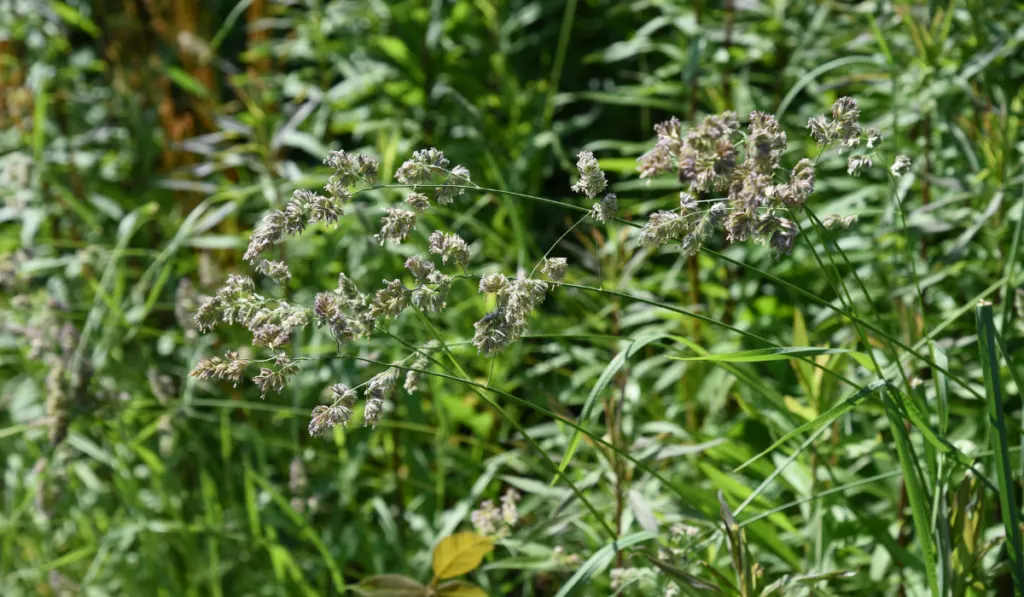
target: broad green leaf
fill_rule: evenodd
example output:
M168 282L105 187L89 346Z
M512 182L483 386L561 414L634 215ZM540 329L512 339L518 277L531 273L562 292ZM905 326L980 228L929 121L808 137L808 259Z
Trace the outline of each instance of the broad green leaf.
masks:
M434 551L433 558L433 570L436 577L443 580L459 576L473 570L479 566L485 556L494 549L494 540L471 532L460 532L447 537L440 541Z

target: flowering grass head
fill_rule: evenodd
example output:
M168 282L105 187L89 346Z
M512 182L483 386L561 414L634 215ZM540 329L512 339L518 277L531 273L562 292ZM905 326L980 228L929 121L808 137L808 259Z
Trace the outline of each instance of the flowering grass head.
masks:
M303 305L287 296L292 279L287 260L266 255L288 240L314 226L333 226L350 211L367 209L359 200L368 190L379 194L377 161L367 155L333 151L324 162L334 170L321 194L299 189L282 208L269 210L252 234L244 256L260 279L232 273L214 295L200 302L195 315L195 328L205 332L219 325L239 325L251 332L253 348L264 355L242 358L236 351L200 360L192 374L201 380L223 380L237 386L248 373L263 396L281 391L309 359L288 349L300 328L312 327L332 339L340 358L354 358L363 339L386 336L400 344L405 356L354 388L337 382L329 386L330 399L314 408L308 430L315 436L351 421L362 389L363 422L375 428L395 401L400 371L406 371L402 389L410 394L422 391L423 379L449 350L431 320L451 306L453 293L477 290L492 306L472 324L470 343L480 355L494 357L530 332L531 318L553 291L565 288L570 259L545 252L529 275L497 272L474 274L472 245L456 230L436 229L438 218L431 214L431 231L419 230L430 210L445 210L475 186L466 167L452 165L441 150L429 148L416 151L395 173L403 197L380 212L373 250L404 252L402 274L367 288L341 272L336 288L316 292L310 305ZM790 253L799 228L788 216L801 211L815 189L815 161L801 157L786 168L788 137L772 114L752 112L744 126L732 111L707 117L688 131L677 118L656 125L657 143L637 161L641 179L671 173L686 185L674 208L654 211L638 233L639 244L650 247L676 243L684 256L693 256L721 230L729 243L751 240L769 246L779 256ZM581 151L576 165L580 177L571 189L593 201L585 216L565 234L586 220L602 226L616 222L620 203L593 153ZM881 134L861 129L856 101L844 97L833 106L832 117L819 116L809 121L810 134L824 146L836 144L847 150L865 141L872 147L881 142ZM429 344L395 335L409 326L398 322L406 317L423 324L432 337ZM873 163L866 153L850 156L850 174L859 174ZM848 227L854 218L826 218L827 227ZM891 168L894 176L906 170L910 162L901 156Z

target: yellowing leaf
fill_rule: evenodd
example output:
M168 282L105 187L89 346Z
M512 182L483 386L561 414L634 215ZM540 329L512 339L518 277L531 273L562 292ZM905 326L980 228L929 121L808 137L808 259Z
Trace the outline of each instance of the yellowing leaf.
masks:
M352 589L359 594L365 597L426 597L429 593L429 589L411 578L396 574L383 574L366 578Z
M488 597L486 593L479 587L470 583L462 581L451 581L438 586L438 597Z
M809 421L815 418L818 413L812 406L805 406L791 396L784 396L784 403L789 410L794 413Z
M434 574L439 579L449 579L466 573L478 567L486 554L493 550L494 544L492 539L470 532L462 532L451 535L442 540L434 550L433 563Z

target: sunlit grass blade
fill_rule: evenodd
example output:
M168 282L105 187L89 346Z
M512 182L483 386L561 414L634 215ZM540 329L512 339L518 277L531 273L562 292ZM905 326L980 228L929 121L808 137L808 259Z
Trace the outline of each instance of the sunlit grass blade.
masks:
M786 347L770 348L724 353L709 354L691 357L669 357L674 360L689 361L734 362L767 362L785 360L802 357L813 357L821 355L840 354L848 354L862 364L870 365L867 355L847 349L834 348L832 349L812 347L795 347Z

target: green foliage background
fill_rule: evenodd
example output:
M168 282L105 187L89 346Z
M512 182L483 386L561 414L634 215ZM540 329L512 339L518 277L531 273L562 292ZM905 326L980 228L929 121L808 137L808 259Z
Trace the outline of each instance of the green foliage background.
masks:
M7 595L336 595L368 575L391 572L429 579L431 546L468 523L469 511L511 486L524 492L521 526L469 577L492 595L611 594L609 567L661 567L658 578L623 589L625 594L660 594L671 579L689 593L757 594L783 576L856 572L814 583L787 583L785 595L1011 595L1018 561L1003 538L1021 514L1006 507L1021 500L1021 315L1012 305L1021 288L1023 4L1009 1L615 1L67 0L0 0L0 318L0 593ZM326 151L339 148L378 155L385 181L416 148L438 146L480 185L589 206L570 192L578 150L594 150L619 197L622 218L638 221L677 200L678 181L638 181L634 161L653 141L652 125L673 115L687 122L725 110L774 112L791 136L787 162L817 154L803 127L843 94L857 97L865 122L884 131L883 155L909 154L913 173L893 182L880 164L859 178L847 177L845 158L829 153L819 165L813 213L860 216L832 242L809 222L793 255L778 261L766 248L716 240L692 262L673 249L638 250L630 227L581 225L555 251L571 260L570 282L614 290L618 296L562 287L533 319L531 335L492 362L469 347L455 351L469 378L519 398L493 395L508 419L461 382L431 377L419 396L405 395L375 431L354 427L322 440L306 436L309 412L329 383L363 381L379 369L339 359L308 367L284 392L262 400L252 386L199 383L186 375L198 359L250 343L243 333L195 334L187 313L192 294L212 293L230 272L251 273L240 257L253 224L297 189L324 184ZM426 218L471 239L478 271L528 271L578 214L496 193L473 193ZM339 271L372 285L399 275L407 247L381 252L372 239L377 217L369 209L286 245L297 298L333 286ZM737 467L854 393L836 375L865 388L878 376L847 353L727 363L671 359L765 348L752 334L780 345L867 350L857 322L870 322L869 345L889 364L891 340L920 347L930 364L900 349L909 379L889 379L899 388L870 397L830 424L812 423L772 453L737 472ZM573 430L536 407L574 421L591 393L600 404L567 475L601 515L600 521L548 467L565 455ZM488 300L468 285L455 289L441 325L466 340ZM684 554L658 555L679 520L703 531ZM59 390L71 404L67 438L54 438L46 405ZM362 355L385 361L405 355L385 336L368 342ZM320 336L296 337L293 349L324 355L335 348ZM429 338L411 317L391 326L405 338ZM53 375L55 360L82 364L78 379ZM719 494L744 530L722 525ZM630 547L613 556L605 524ZM857 317L839 313L846 285ZM401 195L379 192L372 202L390 206ZM551 555L556 546L579 561L562 564ZM654 303L700 314L702 322ZM60 346L65 321L75 336Z

